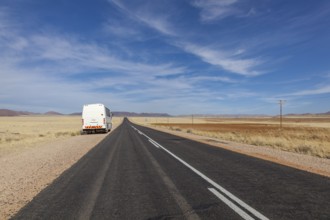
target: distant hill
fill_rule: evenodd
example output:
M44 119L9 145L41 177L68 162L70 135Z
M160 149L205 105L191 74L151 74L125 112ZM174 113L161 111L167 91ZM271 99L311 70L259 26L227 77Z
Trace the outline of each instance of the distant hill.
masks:
M6 109L0 109L0 116L13 116L28 115L37 115L40 113L36 113L25 111L17 111Z
M256 117L270 117L270 115L260 114L195 114L191 115L192 114L188 115L178 115L181 117L201 117L218 118L239 118Z
M81 116L83 114L80 112L74 112L76 113L72 113L68 115L75 116L79 116L77 115Z
M15 116L32 115L64 115L62 114L54 111L50 111L43 114L39 113L37 113L26 111L18 111L6 109L0 109L0 116Z
M142 113L126 112L122 112L116 111L118 112L113 112L113 115L119 117L170 117L172 116L166 113Z
M128 112L116 111L111 113L113 113L113 116L120 117L170 117L172 116L166 113L140 113ZM83 113L79 112L75 112L77 113L72 113L68 115L73 115L73 116L77 115L81 115Z
M43 114L30 112L26 111L17 111L6 109L0 109L0 116L13 116L32 115L47 115L51 116L60 115L67 115L57 112L53 111L49 111ZM114 116L119 117L170 117L170 115L165 113L142 113L126 112L116 111L118 112L113 112ZM75 116L79 116L83 113L79 112L74 112L76 113L66 114L69 115Z
M43 114L46 115L62 115L64 114L57 112L53 111L49 111Z
M16 116L21 115L16 111L6 109L0 109L0 116Z
M81 116L82 112L76 112L69 114L64 114L57 112L53 111L49 111L43 114L26 111L18 111L6 109L0 109L0 116L12 116L33 115L47 115L52 116L59 115L64 115ZM173 117L173 116L166 113L140 113L130 112L120 111L116 111L112 114L117 117ZM257 114L253 114L247 115L249 114L195 114L192 116L197 117L213 117L234 118L255 117L268 117L271 115ZM287 114L284 116L320 116L324 115L326 116L330 115L330 111L327 111L329 112L314 114L309 113L301 114ZM177 116L184 117L191 117L191 113L190 115L179 115Z
M330 115L330 111L323 113L313 113L315 114L311 113L296 114L293 113L284 115L287 116L304 116L308 117L306 116L312 116L310 117L315 116L320 116L324 115L326 116Z

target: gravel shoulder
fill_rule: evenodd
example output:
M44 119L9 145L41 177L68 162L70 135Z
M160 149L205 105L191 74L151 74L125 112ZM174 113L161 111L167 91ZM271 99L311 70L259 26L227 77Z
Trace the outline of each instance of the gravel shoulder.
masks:
M149 127L157 130L175 135L194 140L199 142L208 144L216 147L220 147L228 150L247 155L280 164L302 170L316 174L325 176L330 178L330 159L325 159L307 155L284 151L276 149L266 146L257 146L239 143L212 138L202 136L194 134L162 128L155 126L140 124L143 126Z
M56 179L62 173L69 168L90 150L109 134L100 134L76 136L64 139L51 141L47 143L42 143L30 149L22 149L21 151L11 154L7 154L0 158L0 219L8 219L34 198L37 194Z

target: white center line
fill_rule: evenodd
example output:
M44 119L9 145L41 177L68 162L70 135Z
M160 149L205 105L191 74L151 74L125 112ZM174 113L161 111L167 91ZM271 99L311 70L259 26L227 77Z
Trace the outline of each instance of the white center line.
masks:
M162 149L180 162L209 183L214 187L227 196L232 200L239 204L239 205L247 210L255 216L262 220L269 220L269 218L268 218L247 204L234 195L205 175L180 158L155 141L143 133L141 132L143 136L147 137L151 143L153 143L155 146ZM136 130L140 133L140 132L137 128ZM219 194L223 197L219 192L217 193ZM215 193L211 191L210 189L211 193ZM244 212L247 215L243 210L240 211ZM252 220L253 218L249 216ZM216 196L219 198L217 194Z

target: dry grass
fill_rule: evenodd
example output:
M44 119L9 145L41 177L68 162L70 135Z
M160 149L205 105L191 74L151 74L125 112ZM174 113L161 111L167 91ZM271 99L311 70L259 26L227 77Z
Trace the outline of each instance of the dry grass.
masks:
M28 148L32 147L37 144L40 143L56 139L80 135L81 125L81 116L19 116L17 117L0 117L0 157L7 153L14 152L19 149L24 148ZM121 122L122 118L113 117L113 123L116 124Z
M279 122L278 118L195 118L193 125L191 118L170 118L168 122L166 118L151 119L137 118L130 119L138 123L147 124L155 126L159 126L178 131L186 132L208 137L260 146L269 146L278 149L325 158L330 158L330 117L294 117L290 118L285 118L282 130L279 127Z

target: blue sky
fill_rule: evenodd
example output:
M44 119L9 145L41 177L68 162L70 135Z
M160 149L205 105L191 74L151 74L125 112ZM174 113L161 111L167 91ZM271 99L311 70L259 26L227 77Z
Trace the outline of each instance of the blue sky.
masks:
M82 105L88 103L103 103L115 111L148 112L164 112L175 115L184 114L279 114L278 100L283 99L287 101L284 107L284 113L314 113L330 111L330 2L326 0L289 0L151 0L147 1L135 0L59 0L55 1L43 0L0 0L0 108L41 112L52 110L68 113L81 111Z

